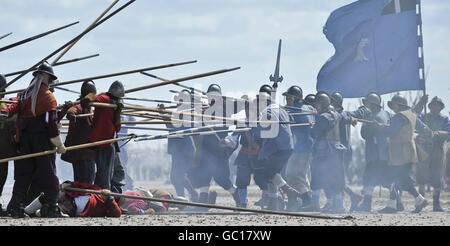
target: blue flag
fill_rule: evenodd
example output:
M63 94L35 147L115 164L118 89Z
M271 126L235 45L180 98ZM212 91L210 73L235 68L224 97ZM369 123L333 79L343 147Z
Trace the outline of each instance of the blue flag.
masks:
M322 66L317 78L317 90L332 93L339 90L345 98L362 97L371 92L382 94L406 90L425 90L425 85L423 75L424 64L423 60L420 7L420 0L360 0L335 10L330 15L323 30L326 37L333 45L336 53Z

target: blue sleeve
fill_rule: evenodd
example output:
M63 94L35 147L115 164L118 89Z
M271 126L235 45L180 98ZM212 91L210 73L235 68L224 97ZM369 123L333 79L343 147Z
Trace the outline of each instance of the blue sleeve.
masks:
M444 125L444 130L448 132L448 135L447 142L450 142L450 120L447 116L446 121Z
M420 131L418 132L423 132L427 130L428 129L430 128L424 123L423 122L418 116L416 119L415 130Z
M392 136L399 132L401 128L407 124L408 124L408 119L404 116L400 114L396 114L391 120L391 124L388 126L383 128L382 130L382 134L389 137L390 136Z

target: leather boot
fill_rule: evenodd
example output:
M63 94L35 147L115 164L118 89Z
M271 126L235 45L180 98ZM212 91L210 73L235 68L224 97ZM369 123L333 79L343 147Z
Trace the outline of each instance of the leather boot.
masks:
M15 193L13 193L13 195L11 199L11 205L10 209L11 217L16 218L23 218L25 217L25 213L24 209L25 207L23 202L25 198L26 194L25 193L17 192Z
M233 199L235 202L236 207L239 207L240 201L240 199L239 194L237 189L235 189L234 193L232 195Z
M288 211L292 211L296 210L298 206L297 197L300 195L299 192L289 185L287 184L279 188L287 195L288 199L288 202L287 207Z
M271 210L274 211L278 210L278 207L279 203L278 198L272 197L268 197L267 210Z
M433 212L444 212L444 211L440 205L440 191L438 190L434 190L433 195Z
M355 211L362 212L371 212L371 209L372 197L373 196L365 195L362 202L355 210Z
M300 195L300 199L302 199L302 207L309 206L307 205L311 204L311 192L306 192Z
M0 206L0 217L6 217L8 215L7 211L3 209L1 203Z
M351 206L349 212L352 212L356 209L363 198L361 195L356 194L352 194L350 197L351 201Z

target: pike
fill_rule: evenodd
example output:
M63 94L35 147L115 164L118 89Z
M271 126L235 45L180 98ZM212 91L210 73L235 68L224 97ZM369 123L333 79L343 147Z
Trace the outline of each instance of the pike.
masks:
M51 84L48 86L53 87L60 86L70 84L87 81L88 80L92 80L101 79L118 76L130 74L135 73L142 71L161 69L170 67L183 65L195 62L197 61L187 61L189 62L184 62L169 64L161 65L150 67L139 69L132 70L116 73L109 74L90 77L79 79L68 81ZM19 89L21 90L17 90L6 92L4 92L0 93L0 95L11 94L21 92L26 89Z
M70 151L80 149L92 147L111 143L119 141L122 141L132 139L137 137L136 135L132 135L130 136L124 137L106 140L89 143L78 145L67 147L66 146L66 151ZM0 163L19 160L31 158L48 155L55 154L57 150L47 150L47 151L17 156L9 158L2 159L1 158Z
M208 94L207 93L201 90L195 88L180 84L181 83L175 83L173 84L183 88L193 91L198 92L204 95ZM157 76L149 73L143 72L140 73L150 77L166 82L170 80L168 80Z
M5 89L18 80L24 76L29 72L32 71L43 62L47 60L65 48L73 42L78 39L82 37L92 30L100 25L122 10L127 7L131 4L137 0L130 0L130 1L123 5L107 16L102 19L93 26L92 27L87 29L77 36L44 58L42 59L34 65L24 72L9 82L4 86L0 89Z
M135 98L129 97L125 97L121 99L128 100L140 101L151 102L162 103L179 104L190 104L192 103L186 102L181 102L165 100L146 99ZM194 105L197 104L202 104L203 106L203 103L193 103Z
M99 54L94 54L96 55L92 55L79 58L76 58L59 62L52 66L57 66L70 63L76 62L84 60L95 57L99 56ZM7 77L19 74L28 71L26 70L23 70L19 71L6 74L3 76Z
M161 128L145 127L139 127L127 126L123 126L121 127L125 129L140 130L146 130L163 131L170 131L175 129L173 128Z
M274 93L273 97L277 96L276 95L276 91L278 86L278 83L281 83L283 80L283 76L280 76L280 65L281 47L282 41L280 38L279 42L277 55L277 59L275 69L274 74L269 76L269 80L273 82ZM273 99L275 99L274 97Z
M109 195L116 197L121 197L129 199L143 200L148 201L165 203L181 205L188 206L192 206L209 208L216 209L237 211L246 212L251 212L263 214L281 215L297 217L302 217L323 219L351 220L355 218L351 216L331 216L311 214L306 214L294 212L289 212L266 210L262 210L246 208L224 206L201 203L188 202L182 201L163 199L146 197L115 193L113 192L108 192ZM102 195L102 191L98 190L83 189L81 188L67 187L64 191L80 192L85 193L97 194Z
M0 40L12 34L12 32L8 33L0 37Z
M182 112L170 110L166 110L155 108L146 107L128 106L124 106L125 109L134 109L142 111L147 111L167 114L180 115L192 116L202 118L208 118L214 120L214 119L219 120L233 122L236 124L238 123L251 124L293 124L294 122L271 121L249 121L237 119L230 118L228 117L223 117L212 115L200 114L194 113ZM114 104L91 102L90 105L96 107L101 107L114 108L114 109L118 106Z
M191 80L195 79L214 75L233 71L241 68L239 67L234 67L236 68L218 70L206 73L194 75L177 79L149 85L131 89L125 91L125 94L152 88L166 85L171 84L172 84L183 81Z
M82 36L72 42L69 46L67 46L63 52L50 64L53 66L55 66L60 59L82 38ZM90 25L84 30L86 31L93 27L105 14L115 5L116 5L119 0L115 0L97 19Z
M25 39L9 45L0 48L0 52L10 49L23 44L27 43L45 36L58 31L66 28L79 23L79 21L54 29L40 34L39 34Z

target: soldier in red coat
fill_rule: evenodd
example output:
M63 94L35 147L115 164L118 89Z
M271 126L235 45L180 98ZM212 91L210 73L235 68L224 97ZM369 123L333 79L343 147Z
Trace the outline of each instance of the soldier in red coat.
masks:
M104 93L96 96L93 93L89 94L81 100L81 106L85 109L89 107L89 103L93 101L102 103L117 104L117 109L97 107L94 113L93 120L88 137L88 142L95 142L105 140L113 139L120 130L121 129L120 116L123 105L121 99L124 95L124 89L123 84L119 81L115 81L110 87L107 93ZM111 182L114 171L114 163L115 149L112 143L95 147L96 157L95 161L97 169L96 175L94 183L104 189L111 189Z
M57 103L55 98L49 88L51 81L57 78L54 74L51 66L47 62L43 62L33 74L34 78L30 85L20 96L18 102L13 104L6 109L2 110L3 114L10 116L17 114L15 142L17 143L19 153L23 155L51 150L56 146L57 153L64 153L66 149L60 137L57 125L58 120L57 113ZM35 182L41 192L44 192L43 202L48 208L48 213L43 215L43 217L60 217L61 215L57 206L57 198L59 190L59 182L56 175L55 162L55 154L15 161L14 174L15 181L10 205L12 217L19 218L24 217L24 200L27 192L32 182Z

